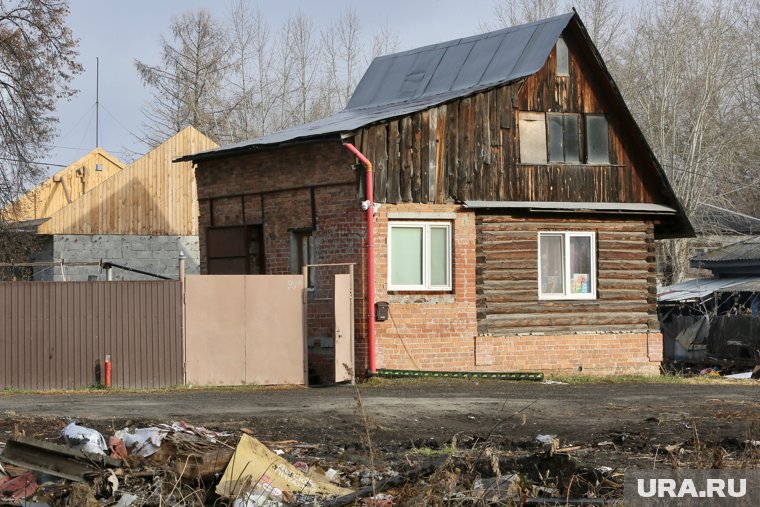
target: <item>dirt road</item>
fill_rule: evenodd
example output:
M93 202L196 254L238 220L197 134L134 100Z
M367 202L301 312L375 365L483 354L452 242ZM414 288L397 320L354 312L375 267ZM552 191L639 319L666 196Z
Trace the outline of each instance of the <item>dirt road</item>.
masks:
M540 433L557 434L563 442L589 445L626 435L643 445L651 439L663 445L686 441L697 431L701 438L710 441L760 439L760 384L750 381L743 383L714 385L666 384L608 384L556 385L504 382L436 382L404 383L364 387L360 390L366 412L375 426L375 438L383 444L399 444L429 440L444 443L456 434L477 438L484 438L496 424L501 424L494 432L515 441L531 439ZM187 390L150 394L0 394L1 430L18 421L79 418L100 426L134 421L149 422L167 422L180 419L213 427L235 428L245 426L271 438L350 442L354 438L357 426L356 390L348 386L318 389L265 389L242 391L221 391Z
M73 418L108 435L125 426L144 426L181 420L228 432L229 445L234 445L242 431L250 432L272 448L283 447L289 461L340 471L354 489L371 483L371 476L379 480L427 468L424 477L390 491L399 506L431 504L431 499L458 498L456 505L485 505L483 484L498 484L504 470L515 482L497 494L578 498L584 501L622 498L622 478L630 469L711 468L760 468L760 383L753 381L712 384L600 384L566 385L525 383L459 381L455 382L396 382L353 388L349 386L315 389L178 390L160 393L0 394L0 447L16 433L60 442L60 430ZM218 505L213 482L180 486L199 499L195 504ZM151 498L154 486L169 499L177 486L163 489L164 482L127 480L131 491ZM548 441L539 444L535 437L549 434ZM172 476L170 467L163 477L169 482Z

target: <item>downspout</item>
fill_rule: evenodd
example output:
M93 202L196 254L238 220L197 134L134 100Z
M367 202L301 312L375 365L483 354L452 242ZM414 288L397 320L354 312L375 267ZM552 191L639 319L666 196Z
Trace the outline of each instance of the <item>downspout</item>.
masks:
M374 277L374 229L373 225L374 219L373 180L372 164L352 143L343 143L344 147L350 151L366 168L365 186L366 202L362 204L366 207L367 233L367 277L368 281L367 300L367 308L368 320L367 324L368 334L368 366L370 376L375 375L376 371L376 365L375 352L376 344L375 321L375 296L374 292L375 288Z

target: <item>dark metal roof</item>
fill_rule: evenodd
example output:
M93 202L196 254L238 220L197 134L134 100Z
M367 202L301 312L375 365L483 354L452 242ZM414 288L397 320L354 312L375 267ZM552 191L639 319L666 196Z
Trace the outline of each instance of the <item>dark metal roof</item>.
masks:
M576 13L569 13L538 21L479 35L436 44L374 59L358 85L345 110L326 118L261 137L184 157L180 160L197 159L259 146L282 144L293 141L351 132L367 125L387 119L405 115L495 86L529 76L541 69L559 37Z
M716 263L742 261L760 261L760 236L754 236L740 242L706 252L691 259L693 265L704 265L712 263Z
M464 201L464 207L474 209L524 209L532 211L543 211L547 212L556 211L565 211L605 213L658 214L674 214L678 211L668 206L646 203L618 203L596 202L563 202L541 201Z

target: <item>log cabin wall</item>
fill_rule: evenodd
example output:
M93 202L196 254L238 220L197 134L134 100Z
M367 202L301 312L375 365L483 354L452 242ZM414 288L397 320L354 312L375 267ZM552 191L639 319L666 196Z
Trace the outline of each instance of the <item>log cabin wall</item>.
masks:
M552 52L540 71L523 80L494 88L435 107L361 129L354 142L374 163L375 201L386 203L446 203L477 200L665 203L655 184L645 185L646 180L660 181L652 161L638 154L638 144L626 143L625 139L634 137L618 119L620 109L611 110L609 105L619 101L603 83L605 79L580 48L572 25L564 35L569 51L569 77L556 76L556 50ZM519 111L579 113L605 113L609 124L610 163L603 165L575 164L522 164L519 160Z
M515 217L499 215L479 214L477 220L477 287L478 333L482 335L506 336L527 333L536 333L557 335L588 332L642 332L659 329L656 311L656 267L653 223L648 221L617 219L569 219L565 217L538 218L534 216ZM597 298L593 300L538 300L538 233L544 231L573 231L594 232L596 236L597 284Z

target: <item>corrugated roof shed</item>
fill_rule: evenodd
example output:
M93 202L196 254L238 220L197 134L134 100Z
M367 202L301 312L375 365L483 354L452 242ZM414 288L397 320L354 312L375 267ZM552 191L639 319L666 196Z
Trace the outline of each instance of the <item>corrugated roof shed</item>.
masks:
M760 260L760 236L753 236L743 241L730 245L712 250L692 258L692 264L699 264L703 265L711 263L734 261L755 261Z
M760 278L752 277L743 277L739 278L699 279L690 280L669 286L662 287L658 289L658 302L676 302L697 301L710 296L715 292L736 291L740 290L745 291L754 291L760 281Z
M350 132L367 125L387 119L406 115L498 85L529 76L541 69L561 34L576 13L571 13L471 37L463 38L376 58L359 83L345 110L326 118L261 137L203 152L209 155L235 151L248 147L277 144L335 134Z

